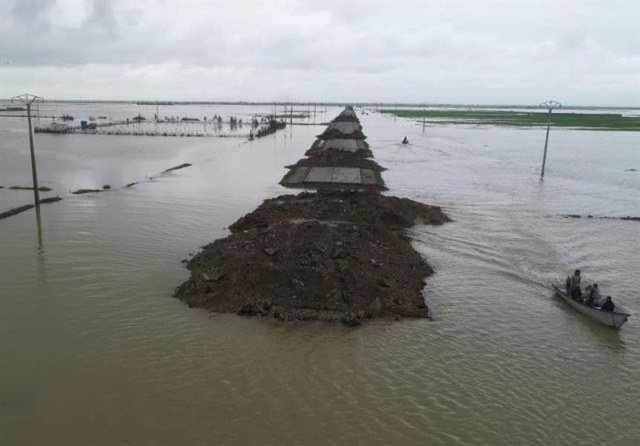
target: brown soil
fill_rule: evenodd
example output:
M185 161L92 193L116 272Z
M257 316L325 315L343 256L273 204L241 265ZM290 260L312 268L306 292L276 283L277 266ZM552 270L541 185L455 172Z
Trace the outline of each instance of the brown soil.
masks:
M343 191L346 189L359 192L379 192L388 190L385 185L375 184L363 184L341 183L326 183L304 182L305 183L281 184L284 186L291 189L316 190L320 192L327 191L333 191L338 192Z
M285 223L292 220L296 221L303 220L345 221L358 224L366 224L386 227L390 230L396 230L402 228L408 228L418 223L439 225L451 220L442 211L440 207L427 205L404 198L385 196L376 191L362 192L338 190L320 190L316 193L304 192L297 195L285 195L272 199L266 200L254 211L246 215L230 226L232 233L258 227L267 227L275 223Z
M302 167L354 167L371 169L379 172L386 170L374 161L362 156L364 151L352 152L343 151L343 150L331 149L319 152L307 158L300 159L296 164L290 166L286 166L287 168Z
M334 122L354 122L358 123L360 122L357 116L346 116L340 115L338 116L331 121Z
M335 129L328 129L320 135L317 136L317 138L322 140L337 139L350 139L363 140L367 137L359 130L354 131L353 133L347 134L342 133L340 130L333 128Z
M327 152L338 152L341 150L333 149L321 149L318 145L314 145L305 152L305 156L311 157ZM372 158L374 153L369 149L361 149L350 153L361 158Z
M322 140L317 139L305 153L305 156L314 156L320 153L327 151L328 150L322 148ZM373 154L365 140L360 140L365 144L367 148L357 150L354 154L361 157L366 158L373 158ZM338 149L328 149L333 151ZM340 139L345 139L344 137Z
M402 228L410 227L418 221L437 225L449 220L440 208L421 204L410 200L384 196L377 192L327 191L314 194L305 192L296 196L286 195L266 201L256 210L240 219L230 227L232 234L208 245L187 264L192 276L176 290L176 297L189 305L219 312L234 312L245 315L259 315L285 319L341 321L348 325L357 325L363 320L375 317L425 317L429 313L422 296L424 279L434 271L413 249Z

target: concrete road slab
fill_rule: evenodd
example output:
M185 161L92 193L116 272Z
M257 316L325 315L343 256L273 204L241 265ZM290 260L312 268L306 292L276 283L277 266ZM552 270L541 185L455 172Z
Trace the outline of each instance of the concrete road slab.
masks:
M304 181L306 183L331 183L332 181L334 167L312 167L309 172Z
M309 172L310 168L308 167L295 167L292 173L288 176L284 182L284 184L296 184L303 183L305 179Z
M335 183L350 184L361 184L361 177L360 168L336 167L335 166L332 177L331 182Z

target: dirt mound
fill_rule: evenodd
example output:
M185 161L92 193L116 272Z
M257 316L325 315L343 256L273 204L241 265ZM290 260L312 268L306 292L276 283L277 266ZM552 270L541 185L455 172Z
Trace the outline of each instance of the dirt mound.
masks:
M313 146L305 152L305 156L312 157L317 156L315 155L321 154L328 151L339 151L334 149L324 149L316 145ZM373 152L369 149L360 149L356 151L351 153L356 156L360 158L373 158Z
M326 130L322 134L317 136L317 138L322 140L337 139L351 139L362 140L366 139L366 137L361 130L356 130L351 133L343 133L338 129L330 128Z
M354 122L358 123L360 122L356 115L354 114L342 114L333 119L333 122Z
M356 140L349 138L342 138L338 141L353 142L358 148L356 151L351 153L364 158L373 158L373 153L369 148L369 144L363 140ZM341 149L327 149L323 146L328 143L330 144L332 143L330 139L326 140L316 139L316 140L306 152L305 151L305 156L314 156L320 153L327 151L339 150Z
M378 171L382 171L386 170L374 161L366 158L364 151L350 152L332 149L328 149L314 154L308 158L300 159L296 164L285 167L290 168L305 166L303 167L351 167L366 168Z
M450 221L440 207L427 205L404 198L386 196L376 191L334 190L321 190L316 193L304 192L297 195L283 195L273 199L266 200L254 211L246 215L230 226L230 230L234 232L294 221L322 220L327 221L340 221L361 224L382 226L389 230L411 227L417 223L432 224L438 225Z
M285 319L341 321L349 326L373 317L402 316L423 317L429 314L421 293L425 279L433 270L412 248L409 240L401 229L412 226L417 219L437 225L450 219L438 208L395 197L386 197L376 192L322 191L316 194L287 195L266 201L255 211L243 217L230 227L233 233L206 246L187 264L192 276L176 290L176 296L189 305L219 312L234 312L244 315L262 315Z

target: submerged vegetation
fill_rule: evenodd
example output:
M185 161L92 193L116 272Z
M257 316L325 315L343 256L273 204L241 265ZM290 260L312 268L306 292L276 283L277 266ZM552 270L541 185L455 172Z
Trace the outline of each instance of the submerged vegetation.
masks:
M286 128L286 123L283 121L278 121L274 119L270 119L267 125L264 125L258 128L255 133L255 137L258 138L266 136L274 133L278 130ZM252 132L250 135L250 139L253 139L254 134Z
M15 208L11 209L7 211L0 213L0 220L13 216L33 208L36 206L33 204L28 204ZM58 196L54 197L51 197L40 200L41 204L53 203L63 200Z
M72 192L72 194L77 195L81 194L94 193L98 193L104 191L101 189L79 189L77 190Z
M383 109L379 112L401 117L427 119L429 124L464 125L484 125L522 127L547 126L548 115L546 111L535 112L527 111L481 110L393 109ZM556 111L551 114L551 126L572 128L588 130L605 130L640 131L640 116L625 116L621 114L608 113L604 114L578 113L565 113Z
M32 204L25 205L15 208L11 209L2 213L0 213L0 220L4 219L9 217L20 213L30 209L34 207L33 203Z
M8 188L14 190L32 190L35 188L28 186L12 186ZM51 188L44 186L42 186L38 188L38 190L43 192L47 192L52 190Z
M62 200L62 198L58 196L54 197L50 197L42 199L40 201L41 204L44 204L57 202Z
M73 192L71 193L75 195L91 193L96 193L106 191L111 189L111 185L105 184L102 189L80 189Z
M23 212L35 207L32 203L11 209L5 212L0 213L0 220ZM100 189L87 189L89 188L75 190L70 194L78 195L105 192L111 189L111 185L106 184ZM192 166L190 163L184 163L165 170L161 173L166 173ZM54 197L42 198L39 203L43 204L56 202L63 199L58 196ZM10 186L10 189L27 190L33 190L33 187ZM39 187L39 191L50 191L53 189L46 187ZM125 187L129 188L139 183L136 181L127 184ZM4 188L4 186L0 186L0 188Z
M177 170L192 166L192 164L188 163L184 163L177 166L172 167L163 171L163 173L166 173Z

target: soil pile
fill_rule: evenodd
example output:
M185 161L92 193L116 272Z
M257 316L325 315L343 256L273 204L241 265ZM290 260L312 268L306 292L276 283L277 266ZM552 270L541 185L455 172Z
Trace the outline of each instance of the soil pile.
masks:
M336 141L340 141L342 145L347 144L355 146L356 150L355 151L347 150L359 156L366 158L373 158L373 152L369 149L369 145L365 140L350 139L346 139L333 140L323 140L317 139L305 153L305 156L312 156L327 150L340 150L341 148L336 147Z
M351 139L362 140L366 139L366 137L361 130L355 130L350 133L344 133L338 129L334 128L326 129L320 136L319 134L317 138L322 140L339 139Z
M376 191L333 190L321 189L316 193L304 192L297 195L285 195L264 201L256 210L246 215L230 226L232 232L244 231L252 228L267 227L273 224L297 221L319 220L333 222L346 222L364 225L383 226L392 231L410 227L418 223L439 225L450 220L439 207L426 205L409 199L382 195Z
M384 196L377 192L321 190L317 193L304 192L296 196L286 195L266 201L253 212L241 218L229 228L233 234L208 245L187 263L192 276L176 290L176 297L189 305L219 312L234 312L238 314L269 316L282 319L341 321L348 325L358 325L360 321L375 317L424 317L429 314L421 293L425 279L433 270L411 246L403 230L419 222L439 224L450 220L438 207L424 205L407 199Z
M359 122L359 119L358 119L356 114L352 112L352 113L347 114L343 113L333 119L333 122Z
M316 153L308 158L300 159L297 163L286 167L291 169L297 167L329 167L327 166L368 168L380 172L386 170L374 161L363 156L362 151L353 152L331 149Z

